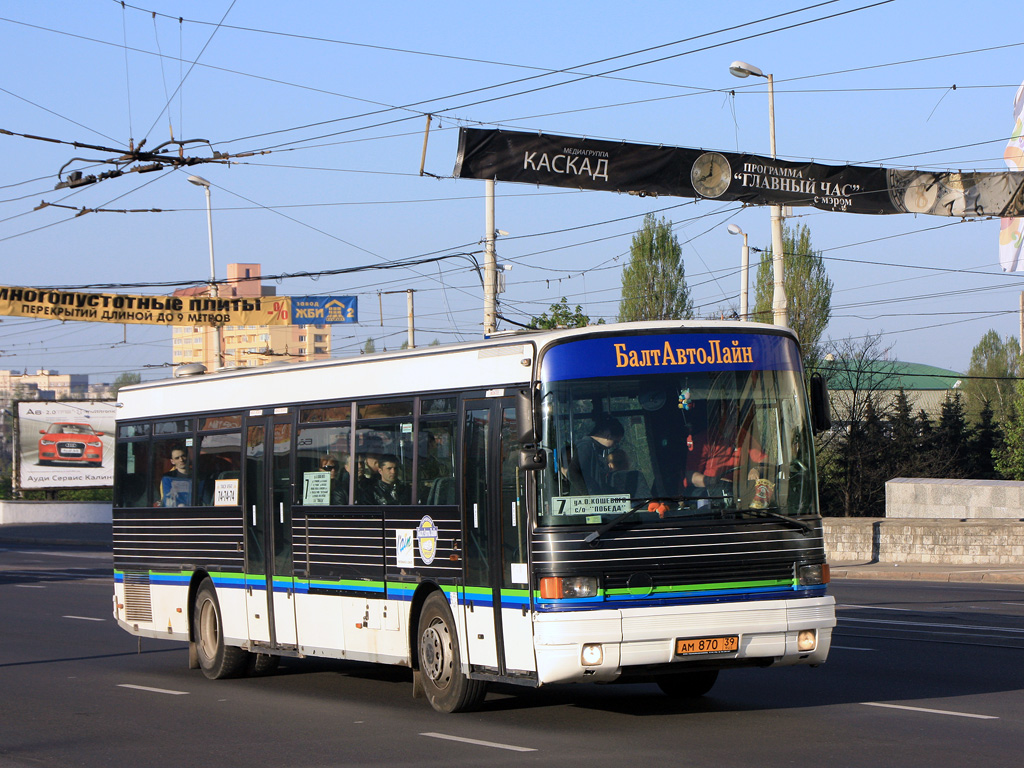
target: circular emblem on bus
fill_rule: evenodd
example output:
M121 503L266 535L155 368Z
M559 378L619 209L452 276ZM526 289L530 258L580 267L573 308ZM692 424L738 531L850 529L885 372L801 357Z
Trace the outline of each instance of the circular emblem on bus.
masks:
M437 547L438 529L432 520L430 516L424 516L421 520L417 529L417 543L420 557L425 565L430 565L433 561L436 555Z

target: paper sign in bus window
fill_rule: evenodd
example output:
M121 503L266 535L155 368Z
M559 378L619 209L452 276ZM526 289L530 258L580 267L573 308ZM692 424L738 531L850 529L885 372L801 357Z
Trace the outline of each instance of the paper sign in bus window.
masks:
M551 515L617 515L628 511L630 507L630 495L609 495L607 496L575 496L553 497L551 501Z
M214 490L214 506L238 506L240 502L239 499L239 479L216 479Z
M330 502L330 472L315 471L315 472L303 472L303 492L302 501L303 505L314 505L327 506Z

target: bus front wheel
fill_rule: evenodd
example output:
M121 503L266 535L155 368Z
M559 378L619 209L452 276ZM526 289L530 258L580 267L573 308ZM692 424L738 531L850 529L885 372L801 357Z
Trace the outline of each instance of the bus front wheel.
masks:
M194 608L192 629L199 665L205 676L210 679L219 679L239 676L245 672L249 661L249 653L243 649L235 646L227 646L224 642L222 615L212 581L207 578L201 584L197 594Z
M438 711L448 713L473 710L478 707L486 695L486 682L468 679L462 671L458 641L454 620L442 593L434 592L426 599L420 616L418 630L418 654L424 692L432 707Z

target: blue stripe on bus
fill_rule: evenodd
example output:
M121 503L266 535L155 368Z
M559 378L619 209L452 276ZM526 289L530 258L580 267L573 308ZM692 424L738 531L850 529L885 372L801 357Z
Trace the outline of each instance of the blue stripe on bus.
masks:
M710 589L642 596L604 594L590 598L551 600L534 598L533 609L541 613L549 613L662 606L671 606L764 600L821 597L827 593L826 586L822 585L803 588L792 586ZM300 594L323 593L374 598L410 602L420 585L407 583L344 581L335 582L283 579L274 581L274 591L280 593L290 590ZM488 588L474 587L466 588L442 587L446 599L459 605L470 603L481 607L494 608L494 592ZM216 587L223 589L242 589L247 587L260 592L266 592L266 576L214 572L210 576ZM150 583L154 585L188 587L194 574L190 572L173 573L148 572ZM530 609L530 595L524 590L502 590L499 603L503 609ZM113 575L116 583L124 583L124 573L116 570Z
M537 600L534 607L538 613L551 613L608 609L647 608L662 606L680 606L716 603L741 602L778 599L782 597L787 599L817 597L825 594L825 589L794 590L788 587L723 590L711 590L682 593L672 596L661 595L640 598L628 596L612 599L591 598L585 599L568 599L557 601L547 601Z

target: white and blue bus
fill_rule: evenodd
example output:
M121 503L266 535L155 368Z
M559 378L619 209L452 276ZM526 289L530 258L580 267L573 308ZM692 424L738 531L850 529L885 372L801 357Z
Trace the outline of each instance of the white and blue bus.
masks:
M114 616L133 635L189 642L189 663L211 679L270 671L281 657L325 657L408 666L413 670L413 690L442 712L466 710L481 704L490 681L532 686L574 682L654 682L669 696L703 696L723 669L824 663L835 622L817 495L812 433L828 421L823 387L804 384L797 341L789 330L751 323L678 321L621 324L507 335L477 342L313 363L205 373L196 365L167 380L119 390L113 523Z

